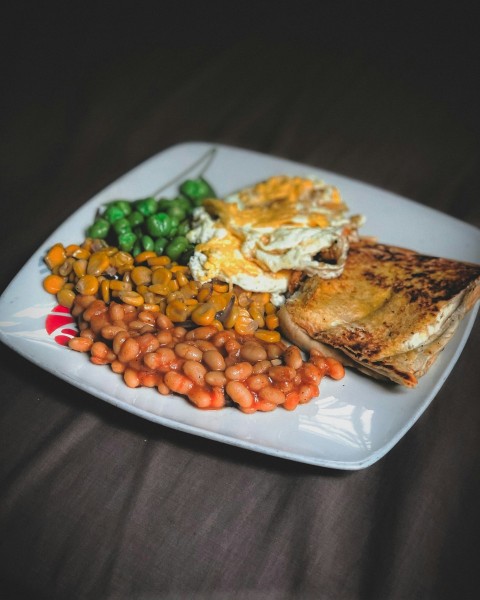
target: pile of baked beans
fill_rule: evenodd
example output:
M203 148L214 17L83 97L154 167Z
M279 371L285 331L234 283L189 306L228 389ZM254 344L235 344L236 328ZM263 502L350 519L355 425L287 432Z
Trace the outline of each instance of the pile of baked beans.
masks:
M238 407L242 412L270 411L279 406L291 410L319 395L319 382L326 375L339 380L344 376L344 367L337 361L312 350L309 361L304 361L297 346L288 346L282 341L268 341L268 337L240 333L234 329L219 330L215 325L197 326L190 329L172 321L166 314L140 306L114 301L107 303L94 295L76 294L71 310L79 325L80 334L68 342L71 349L81 352L89 352L92 364L109 365L114 372L122 375L126 385L133 389L142 386L156 388L163 395L173 393L185 396L192 404L202 409L219 409L229 405Z

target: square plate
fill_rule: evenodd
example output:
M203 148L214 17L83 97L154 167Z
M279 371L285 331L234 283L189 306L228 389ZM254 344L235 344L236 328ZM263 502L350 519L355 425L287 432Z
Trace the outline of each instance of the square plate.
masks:
M322 380L320 397L292 412L279 409L273 412L247 415L231 407L216 411L201 411L179 396L163 396L150 388L130 389L109 368L91 365L86 356L71 351L62 344L75 333L69 314L56 311L52 297L43 290L41 283L48 271L42 260L46 252L54 243L81 243L98 207L115 198L133 199L154 194L160 190L166 197L175 195L180 180L204 173L220 197L273 175L314 175L338 187L352 214L361 213L368 218L361 234L375 236L382 242L414 249L427 254L480 263L480 234L476 228L424 206L388 192L327 171L250 151L218 145L195 142L175 146L153 157L119 179L82 206L46 240L13 280L0 299L0 336L3 342L32 362L79 388L127 411L166 426L222 442L287 459L331 468L353 470L369 466L386 454L412 426L432 401L458 359L474 323L476 309L467 316L435 364L414 390L376 381L349 370L342 381Z

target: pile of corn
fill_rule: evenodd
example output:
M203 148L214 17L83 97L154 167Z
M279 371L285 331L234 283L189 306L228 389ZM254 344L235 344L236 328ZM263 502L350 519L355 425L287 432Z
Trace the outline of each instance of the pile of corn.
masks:
M189 323L193 326L214 325L218 330L231 329L242 335L253 335L266 342L278 342L280 337L277 314L269 293L253 293L220 281L202 284L193 280L188 267L176 263L166 256L158 256L154 251L146 251L134 256L109 245L103 240L87 238L82 245L73 244L69 245L55 244L47 253L45 261L51 272L43 281L44 290L56 296L59 305L71 308L77 294L97 297L107 303L113 301L164 314L175 323Z

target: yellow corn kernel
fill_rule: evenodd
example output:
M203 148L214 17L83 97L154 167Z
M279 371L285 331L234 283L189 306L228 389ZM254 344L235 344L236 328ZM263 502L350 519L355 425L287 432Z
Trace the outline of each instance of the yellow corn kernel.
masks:
M264 328L265 324L263 305L258 304L255 302L251 303L248 309L250 315L257 323L260 328Z
M185 274L189 272L189 267L185 265L175 265L171 267L172 274L173 273L180 273L178 272L185 273Z
M170 292L168 285L158 284L155 284L148 286L148 291L163 296L167 296Z
M207 302L198 305L193 311L191 315L191 318L194 323L198 325L203 326L211 324L215 318L216 312L215 306L211 303Z
M188 308L185 303L180 300L174 300L166 305L166 315L174 322L182 322L186 320L188 316Z
M138 286L144 284L148 285L151 281L152 277L152 271L148 267L142 266L135 266L130 273L130 276L133 282Z
M152 284L159 284L165 286L171 281L172 277L171 271L163 267L155 270L152 274ZM161 258L163 257L158 257Z
M127 292L132 290L132 286L128 283L123 281L117 280L111 280L109 286L111 290L120 292L123 291Z
M155 256L150 258L149 259L148 257L147 262L149 266L165 266L171 263L171 259L167 256Z
M219 331L223 331L224 329L224 327L222 323L218 319L214 319L211 324L213 326Z
M257 338L263 341L270 343L275 343L280 341L281 337L279 331L274 331L262 329L258 329L254 334Z
M65 279L58 275L51 274L45 277L43 281L43 286L46 291L51 294L57 294L63 287L65 283Z
M257 322L253 319L248 317L243 316L239 316L236 321L234 325L235 331L241 335L249 335L254 334L258 330L258 326Z
M224 325L225 329L232 329L239 315L239 309L237 306L233 306L228 316L224 321Z
M90 256L87 266L87 274L95 276L101 275L110 265L110 261L108 255L104 252L96 252Z
M184 272L180 271L176 271L178 272L175 272L175 277L179 287L183 287L189 283L189 281ZM173 272L173 267L172 270Z
M154 258L156 257L156 253L152 251L145 251L140 253L135 257L135 261L137 264L142 263L148 261L148 259Z
M67 257L65 261L58 267L58 275L59 275L63 277L68 277L72 271L73 269L73 265L75 261L76 260L71 257Z
M65 247L65 252L67 256L68 257L72 256L74 252L80 249L80 246L77 244L70 244Z
M73 290L74 288L74 283L70 282L69 283L65 283L62 289L66 289Z
M51 247L44 259L47 265L51 270L55 267L60 266L65 261L67 257L64 246L59 243Z
M148 303L144 303L143 309L150 312L159 313L160 311L160 307L158 304Z
M225 282L214 282L212 286L214 291L220 293L225 293L229 291L229 284Z
M84 248L79 248L72 253L73 258L77 259L78 260L88 260L90 256L90 253L88 249Z
M106 279L105 279L101 282L100 286L100 290L102 298L102 300L107 304L110 300L110 281Z
M179 288L179 284L177 280L173 280L173 279L168 282L168 288L170 292L174 292L178 290Z
M203 287L198 291L197 298L199 302L204 302L208 300L211 294L211 289L208 287Z
M99 284L97 278L90 274L86 274L79 279L75 287L78 292L83 295L94 295L98 292Z
M251 298L252 302L255 302L263 306L265 306L270 300L271 295L267 292L261 292L257 293L254 293Z
M188 306L194 306L198 304L198 300L193 298L186 298L184 301L184 303Z
M58 303L62 306L68 308L72 308L76 296L74 291L66 288L62 288L56 295Z
M271 302L267 302L265 306L265 311L267 315L272 314L276 312L276 307Z
M266 327L271 330L277 329L279 325L279 319L277 315L275 314L271 314L266 316L265 321Z
M144 305L144 300L143 296L133 291L124 291L119 293L119 296L122 301L123 302L129 305L137 307Z
M119 251L109 257L110 265L118 270L119 273L122 274L127 271L131 270L133 267L133 256L126 252L122 251Z
M145 297L145 294L149 293L149 291L148 286L144 285L139 285L136 287L136 291Z
M87 263L87 259L77 259L73 265L73 270L76 276L80 278L81 277L86 274Z

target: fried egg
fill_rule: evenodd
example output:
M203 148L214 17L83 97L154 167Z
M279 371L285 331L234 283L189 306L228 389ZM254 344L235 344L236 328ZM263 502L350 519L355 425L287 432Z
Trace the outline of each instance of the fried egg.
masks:
M191 242L197 245L189 266L194 277L203 282L218 278L251 291L262 292L283 293L287 291L291 274L300 271L308 275L318 275L323 278L337 278L342 272L348 251L350 240L358 238L357 231L364 219L359 216L346 217L347 207L342 200L337 188L313 177L299 177L277 176L244 189L223 199L208 199L195 213L194 227L187 236Z

